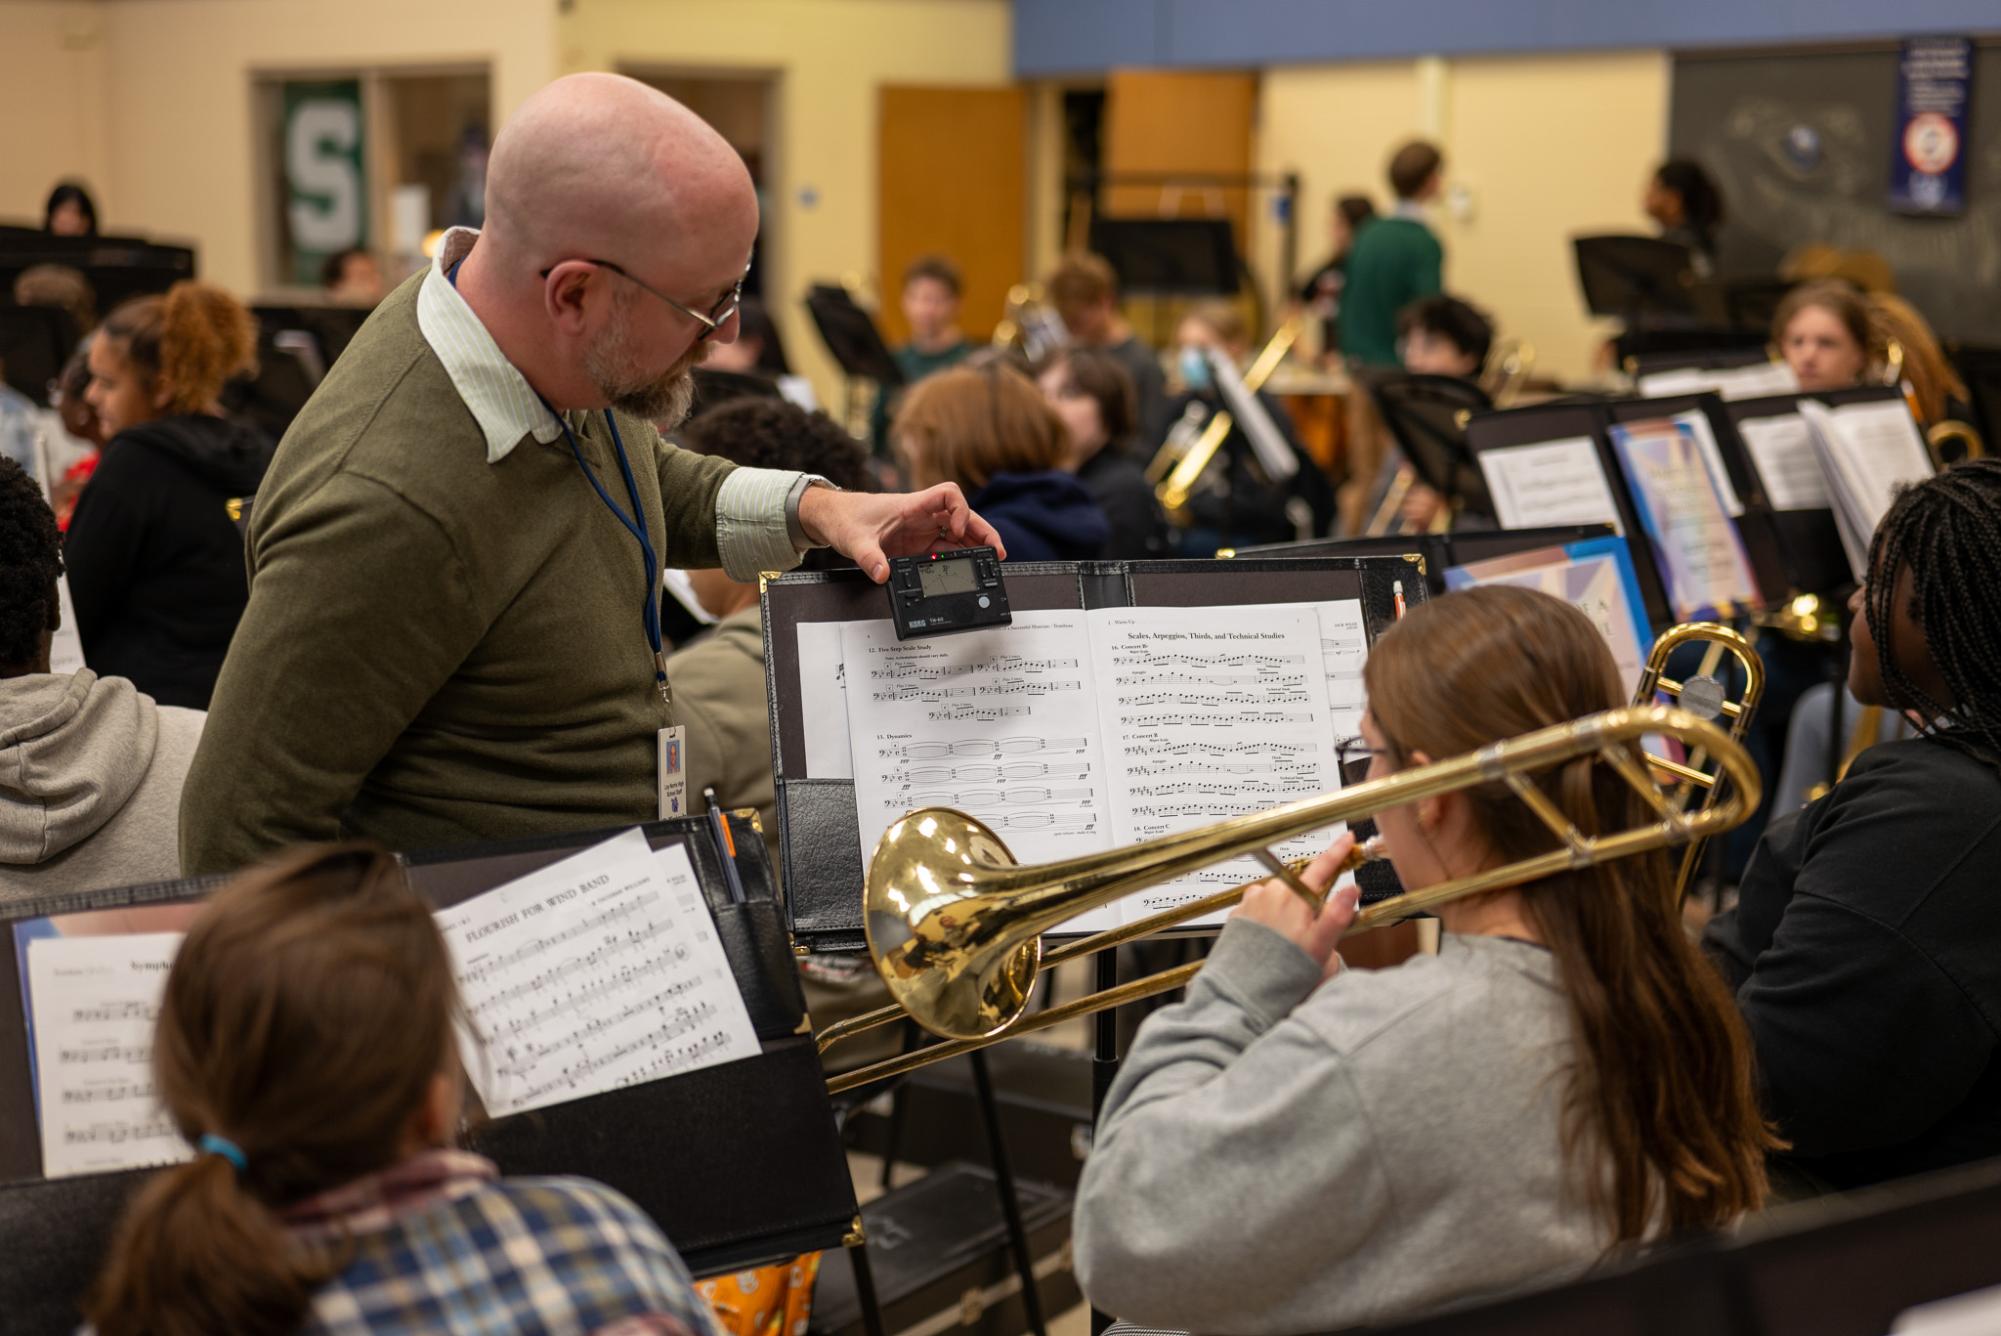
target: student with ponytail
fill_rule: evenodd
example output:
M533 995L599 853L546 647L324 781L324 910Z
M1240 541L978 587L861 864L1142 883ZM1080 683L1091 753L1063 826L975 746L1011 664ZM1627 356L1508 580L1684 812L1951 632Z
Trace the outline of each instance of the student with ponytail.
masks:
M1920 732L1867 749L1825 797L1771 823L1744 873L1737 908L1712 920L1704 942L1730 982L1755 1041L1768 1109L1793 1147L1788 1164L1804 1175L1794 1186L1843 1189L2001 1155L2001 785L2001 459L1961 464L1904 491L1877 527L1865 585L1853 596L1849 688L1857 700L1900 712Z
M675 1252L649 1219L618 1193L580 1178L499 1179L491 1162L454 1147L462 1085L453 1031L458 1005L450 958L429 912L387 853L352 845L308 847L242 874L215 894L189 931L169 974L155 1034L154 1076L161 1103L197 1156L156 1176L129 1205L87 1309L96 1336L180 1336L439 1331L471 1336L529 1331L662 1336L713 1336L714 1328Z
M1750 1043L1728 995L1684 931L1672 895L1673 857L1660 851L1496 889L1440 906L1440 951L1379 971L1345 966L1335 949L1355 914L1354 891L1336 893L1317 915L1277 881L1252 888L1182 1001L1148 1018L1107 1099L1079 1188L1073 1234L1078 1278L1094 1305L1139 1323L1232 1336L1281 1335L1388 1324L1422 1311L1568 1277L1655 1239L1728 1227L1765 1199L1764 1153L1775 1143L1757 1107ZM1463 591L1414 609L1370 650L1360 748L1377 779L1628 702L1630 693L1594 625L1572 606L1533 590L1498 586ZM1419 889L1560 847L1504 784L1495 783L1389 809L1376 818L1402 884ZM1607 767L1583 759L1534 776L1543 794L1588 834L1652 821L1643 798ZM1353 838L1344 834L1304 874L1323 891Z
M206 284L184 280L164 295L133 299L114 310L90 341L88 398L109 438L100 463L78 500L67 534L65 561L86 662L101 676L123 676L163 704L206 709L228 645L248 599L243 542L234 520L235 503L254 494L273 452L261 434L222 418L217 400L226 381L255 365L255 325L248 311L229 294Z

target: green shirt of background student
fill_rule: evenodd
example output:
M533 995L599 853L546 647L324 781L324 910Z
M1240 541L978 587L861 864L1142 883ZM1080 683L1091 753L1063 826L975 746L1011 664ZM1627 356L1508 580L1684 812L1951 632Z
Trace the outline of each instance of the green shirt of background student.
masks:
M1338 315L1339 346L1350 361L1365 367L1395 368L1398 364L1398 315L1414 301L1442 291L1443 248L1425 220L1425 207L1442 189L1443 158L1436 146L1415 140L1399 149L1390 162L1388 176L1398 204L1390 215L1362 224L1350 252Z
M976 350L959 327L963 282L958 268L942 256L925 256L913 262L903 273L900 304L912 337L892 352L907 386L958 363ZM888 455L888 426L897 391L879 392L871 416L870 438L877 456Z

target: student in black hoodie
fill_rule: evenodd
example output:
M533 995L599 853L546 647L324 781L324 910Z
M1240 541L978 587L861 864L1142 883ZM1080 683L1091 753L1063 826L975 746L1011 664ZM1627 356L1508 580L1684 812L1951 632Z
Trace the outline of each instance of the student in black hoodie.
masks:
M1036 367L1037 383L1069 433L1070 451L1063 467L1075 474L1103 510L1111 529L1102 556L1111 559L1147 559L1167 556L1167 525L1153 488L1133 447L1138 428L1137 394L1131 377L1119 360L1101 349L1072 346L1052 353Z
M914 489L956 481L972 505L999 533L1010 560L1082 560L1100 557L1111 532L1104 513L1083 484L1063 468L1071 447L1065 427L1028 377L995 360L976 369L961 367L934 374L909 389L894 419L890 436Z
M1711 922L1704 942L1734 988L1753 1036L1768 1109L1810 1185L1843 1189L2001 1155L2001 702L2001 459L1959 465L1902 493L1874 535L1867 584L1854 596L1850 688L1858 700L1903 712L1921 735L1877 745L1862 754L1843 780L1821 799L1770 824L1744 875L1739 906Z
M109 439L98 467L78 500L64 547L69 583L86 662L102 676L124 676L162 704L206 709L227 649L248 598L242 538L233 520L238 503L255 493L273 449L260 434L223 419L216 401L225 381L255 365L255 323L240 302L210 285L179 282L167 294L129 300L108 317L91 342L89 399Z

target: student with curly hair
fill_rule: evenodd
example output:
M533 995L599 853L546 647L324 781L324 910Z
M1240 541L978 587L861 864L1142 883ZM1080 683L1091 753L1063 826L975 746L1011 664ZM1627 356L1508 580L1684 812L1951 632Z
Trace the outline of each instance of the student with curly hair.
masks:
M1704 941L1733 988L1754 1040L1768 1109L1793 1147L1790 1162L1817 1185L1847 1188L2001 1155L2001 902L1994 893L2001 852L2001 460L1983 460L1954 467L1905 491L1876 530L1866 583L1854 596L1849 687L1857 700L1902 712L1920 734L1867 749L1827 796L1771 823L1743 876L1738 906L1711 922Z
M178 804L182 783L200 736L204 716L195 711L159 706L127 680L83 670L60 674L50 672L52 636L61 627L58 582L64 568L55 518L35 482L12 461L0 460L0 900L164 879L177 875Z
M234 297L209 285L184 280L164 295L133 299L114 310L91 341L89 398L108 440L101 461L78 501L68 530L66 551L72 597L87 662L101 674L125 676L163 703L206 709L228 647L248 599L242 538L234 521L243 501L257 490L273 451L261 434L222 418L217 400L225 381L255 365L255 328L251 315Z

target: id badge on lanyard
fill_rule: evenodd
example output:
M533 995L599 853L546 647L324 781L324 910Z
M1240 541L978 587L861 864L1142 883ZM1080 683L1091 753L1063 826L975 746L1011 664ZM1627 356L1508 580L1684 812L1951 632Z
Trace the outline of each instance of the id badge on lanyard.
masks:
M679 724L659 729L656 736L656 766L658 797L657 818L663 820L688 815L688 789L685 727Z

